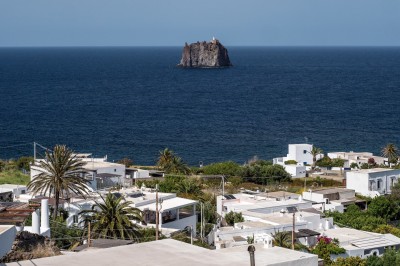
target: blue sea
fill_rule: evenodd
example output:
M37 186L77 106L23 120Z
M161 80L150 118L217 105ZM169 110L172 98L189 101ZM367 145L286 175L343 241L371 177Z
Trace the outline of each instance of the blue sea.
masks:
M172 149L189 164L196 165L201 161L205 164L217 161L231 160L242 163L254 156L265 159L286 155L288 143L312 143L326 151L369 151L379 154L382 146L390 142L400 145L400 48L362 47L227 47L234 67L218 69L183 69L175 67L180 60L182 47L125 47L89 48L0 48L0 158L10 158L33 154L33 141L37 142L47 148L57 144L65 144L78 152L89 152L97 156L108 155L110 161L129 156L135 163L145 165L155 163L159 151L166 147Z

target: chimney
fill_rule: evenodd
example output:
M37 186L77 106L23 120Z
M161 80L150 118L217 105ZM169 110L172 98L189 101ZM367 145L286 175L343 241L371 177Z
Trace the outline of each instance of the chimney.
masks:
M40 222L39 218L40 212L39 210L35 210L32 214L32 233L36 234L40 234Z
M40 225L41 231L45 231L49 229L50 228L49 223L49 210L48 199L42 199L41 202L41 227Z

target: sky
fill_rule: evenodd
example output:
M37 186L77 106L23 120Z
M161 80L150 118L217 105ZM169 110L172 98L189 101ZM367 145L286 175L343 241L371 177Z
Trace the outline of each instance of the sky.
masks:
M0 0L0 46L181 46L186 42L209 40L214 36L226 45L236 46L400 46L400 0L203 0L199 1L185 0Z

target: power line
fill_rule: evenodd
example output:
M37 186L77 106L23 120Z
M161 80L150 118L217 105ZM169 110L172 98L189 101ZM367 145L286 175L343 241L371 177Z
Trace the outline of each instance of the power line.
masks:
M0 146L0 149L10 148L15 147L21 146L25 146L29 144L29 145L33 145L32 144L31 142L27 142L27 143L12 145L8 146Z

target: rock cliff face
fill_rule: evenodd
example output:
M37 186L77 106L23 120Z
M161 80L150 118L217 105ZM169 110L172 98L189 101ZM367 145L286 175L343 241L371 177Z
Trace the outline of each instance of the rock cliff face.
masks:
M186 42L182 53L182 58L178 66L189 68L198 68L221 67L226 67L231 66L231 62L230 62L227 49L217 40L213 39L210 43L205 41L201 42L193 43L189 45Z

